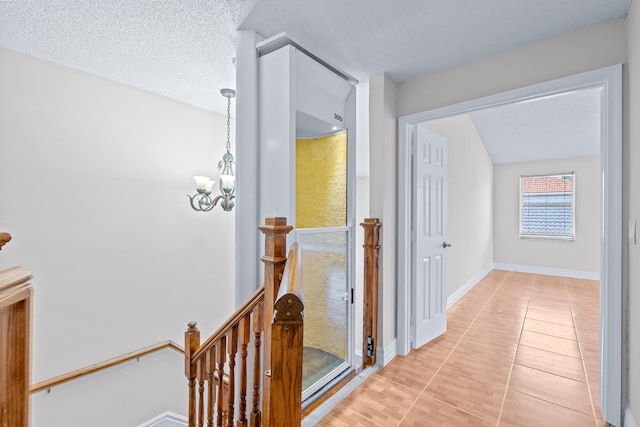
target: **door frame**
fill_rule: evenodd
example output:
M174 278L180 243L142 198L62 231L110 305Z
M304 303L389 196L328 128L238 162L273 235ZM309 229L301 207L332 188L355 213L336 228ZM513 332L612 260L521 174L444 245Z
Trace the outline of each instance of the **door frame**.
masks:
M601 120L601 161L602 183L601 205L600 338L600 403L605 421L620 426L622 407L621 403L622 375L622 109L622 64L611 66L459 103L400 117L398 127L398 208L397 297L396 323L397 327L397 354L406 355L410 352L411 312L411 200L411 140L415 126L422 122L467 113L485 108L530 100L576 90L602 87Z

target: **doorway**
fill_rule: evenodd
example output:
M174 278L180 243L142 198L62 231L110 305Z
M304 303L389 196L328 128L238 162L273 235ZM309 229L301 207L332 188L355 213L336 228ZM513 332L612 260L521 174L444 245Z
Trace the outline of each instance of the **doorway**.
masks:
M621 66L617 65L507 92L399 118L398 177L398 200L399 204L398 227L398 301L397 314L398 343L397 354L408 355L411 339L411 289L409 285L411 276L410 256L411 252L411 138L418 123L430 120L476 111L481 109L589 88L602 88L601 129L601 169L602 173L600 278L601 286L601 322L600 403L605 421L615 425L620 425L621 383L621 310L622 226L622 176L621 167L622 128L621 124L622 86Z

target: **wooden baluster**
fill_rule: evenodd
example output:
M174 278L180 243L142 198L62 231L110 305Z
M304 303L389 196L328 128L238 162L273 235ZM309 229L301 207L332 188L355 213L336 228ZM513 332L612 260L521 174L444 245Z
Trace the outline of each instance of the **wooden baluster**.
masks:
M377 330L378 306L378 267L379 239L379 229L381 225L380 221L376 218L367 218L360 224L364 229L364 273L363 296L363 332L362 367L373 366L376 362ZM370 354L368 345L372 346Z
M235 325L228 335L228 344L229 366L229 389L228 400L227 423L227 427L234 427L235 407L235 369L236 361L235 361L238 349L238 325Z
M185 333L185 375L188 379L189 397L189 413L188 415L189 427L196 427L196 390L195 386L197 374L196 366L193 364L192 357L200 345L200 333L195 322L189 322L187 331Z
M260 385L262 373L261 370L261 337L264 326L263 314L264 312L264 302L260 302L254 309L252 315L253 319L252 320L254 336L254 358L253 381L253 393L252 410L250 418L250 427L261 427L260 394Z
M249 314L248 314L240 320L240 344L241 370L240 385L239 408L239 417L237 425L239 427L246 427L247 425L246 411L247 403L247 364L248 347L250 340L250 322L251 318Z
M208 387L207 392L207 427L213 427L213 419L215 400L215 385L214 372L216 368L215 361L215 346L206 353L206 358L207 384Z
M280 282L286 261L286 235L292 230L291 226L286 225L286 218L277 217L279 218L266 218L264 226L259 227L265 237L265 255L261 258L265 265L264 270L264 285L265 289L264 306L264 313L263 320L265 324L264 329L264 365L265 373L263 377L263 417L266 421L270 419L268 414L270 397L270 378L266 373L272 369L271 360L271 322L273 318L274 306L279 289Z
M224 407L224 366L226 362L226 336L223 336L220 341L216 346L216 355L218 366L218 386L217 419L217 427L223 427L224 417L223 411Z
M197 378L199 387L198 388L198 393L199 397L198 402L198 427L204 427L204 397L205 387L206 371L205 373L206 366L205 362L201 357L197 363Z

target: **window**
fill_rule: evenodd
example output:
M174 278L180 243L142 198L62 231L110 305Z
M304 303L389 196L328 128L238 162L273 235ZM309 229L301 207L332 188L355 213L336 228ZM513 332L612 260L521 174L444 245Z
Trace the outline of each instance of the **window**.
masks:
M563 174L536 176L520 176L520 238L528 238L559 239L573 240L575 236L575 174L572 172Z

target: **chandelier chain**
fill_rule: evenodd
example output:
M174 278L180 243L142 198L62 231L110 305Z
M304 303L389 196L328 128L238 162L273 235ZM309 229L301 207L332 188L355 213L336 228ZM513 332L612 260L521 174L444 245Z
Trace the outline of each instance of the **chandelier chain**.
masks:
M230 105L231 101L230 97L228 97L227 116L227 135L226 150L228 154L230 151Z

